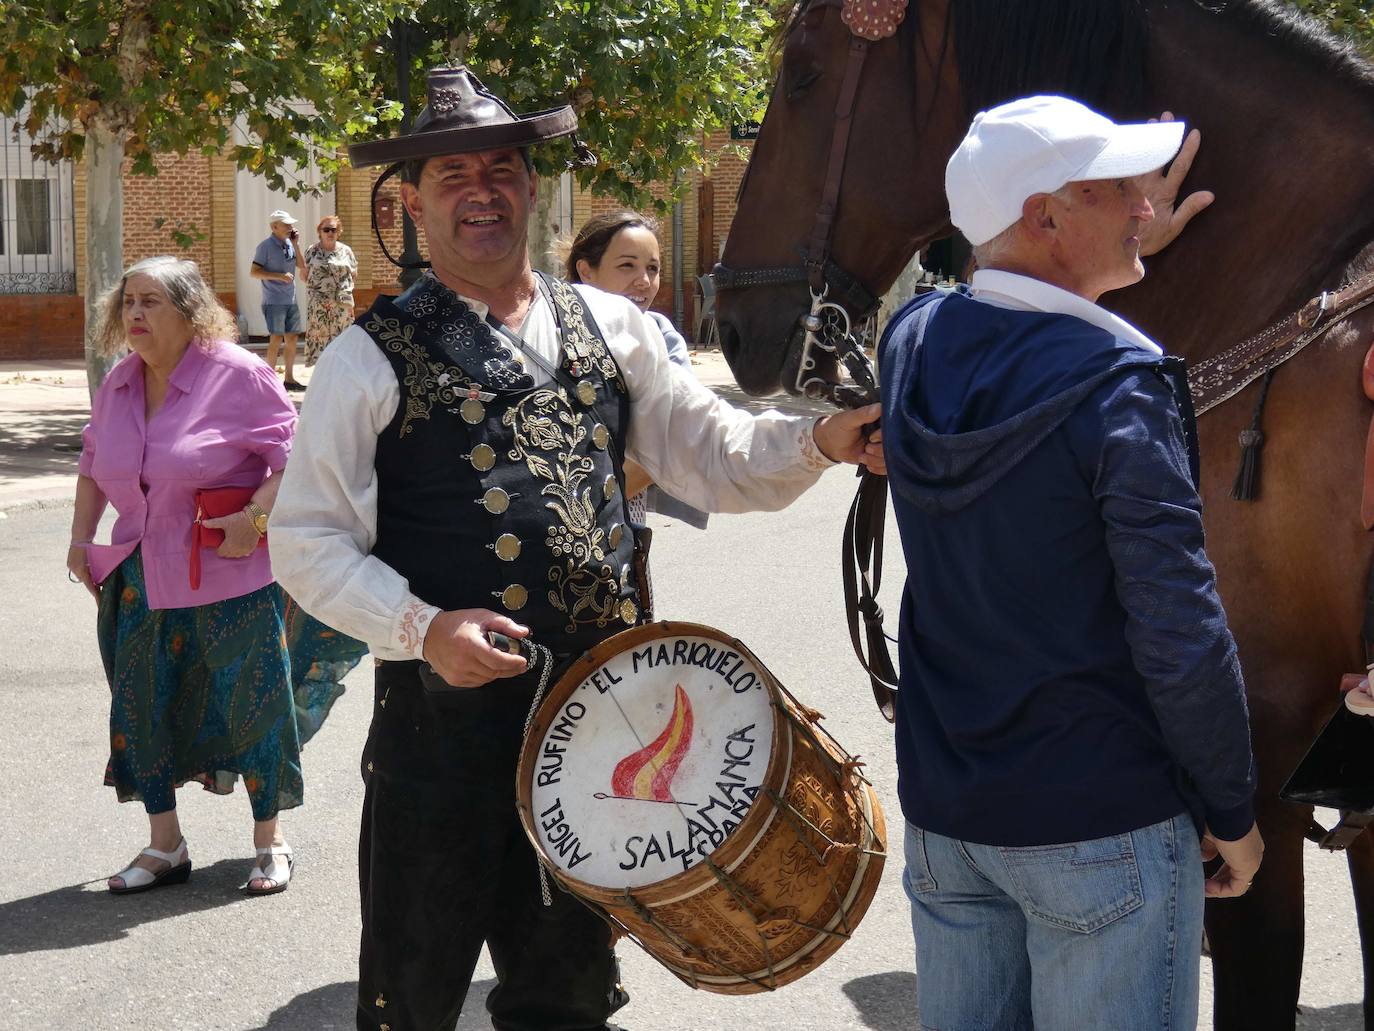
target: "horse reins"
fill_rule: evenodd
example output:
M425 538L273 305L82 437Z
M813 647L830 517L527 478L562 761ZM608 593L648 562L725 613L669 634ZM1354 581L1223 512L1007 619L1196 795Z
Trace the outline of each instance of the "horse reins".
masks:
M718 264L713 268L713 282L717 291L806 282L813 295L813 315L817 298L842 304L861 321L876 313L880 301L863 284L831 259L831 247L858 89L870 46L894 35L905 14L908 0L812 0L804 10L831 7L840 9L842 21L850 28L849 48L836 105L825 179L813 226L799 265L740 269Z

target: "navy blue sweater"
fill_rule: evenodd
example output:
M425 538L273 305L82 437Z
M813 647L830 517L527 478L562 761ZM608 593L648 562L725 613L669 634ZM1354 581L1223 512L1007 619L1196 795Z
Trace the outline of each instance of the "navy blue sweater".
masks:
M918 298L891 322L881 349L884 444L894 505L908 567L900 624L897 745L900 803L909 822L942 835L994 845L1025 846L1091 839L1150 825L1188 810L1221 838L1238 839L1252 824L1253 769L1242 677L1203 542L1201 512L1179 409L1159 356L1071 316L1003 309L957 293Z

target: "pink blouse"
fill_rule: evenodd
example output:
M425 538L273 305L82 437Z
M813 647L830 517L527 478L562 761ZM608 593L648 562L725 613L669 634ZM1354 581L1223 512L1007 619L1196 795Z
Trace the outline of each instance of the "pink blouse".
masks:
M202 605L250 593L274 581L266 547L245 558L223 559L207 548L202 555L202 581L199 590L189 588L188 568L196 490L225 486L256 486L285 467L297 419L296 410L275 374L262 360L232 342L215 342L207 349L194 340L172 373L164 404L145 420L144 362L132 353L114 367L94 397L90 422L84 429L80 472L93 479L118 514L109 544L92 544L86 549L93 580L103 582L135 549L140 547L150 609L164 609Z

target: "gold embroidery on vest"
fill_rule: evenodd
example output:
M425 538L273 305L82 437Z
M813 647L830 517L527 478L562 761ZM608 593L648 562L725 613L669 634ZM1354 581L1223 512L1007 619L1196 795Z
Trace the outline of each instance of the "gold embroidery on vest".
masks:
M545 481L540 492L557 522L547 527L546 543L558 563L547 572L552 588L548 595L552 607L568 616L567 632L574 633L580 623L604 627L615 618L618 602L618 587L612 565L607 562L606 531L598 525L595 498L600 494L598 481L592 479L596 465L591 457L578 451L588 439L590 418L573 408L564 389L535 390L503 414L502 423L513 430L514 445L508 453L510 460L524 463L534 479Z
M600 335L592 331L587 321L583 302L574 289L566 282L551 277L547 279L552 297L559 310L565 334L564 346L573 356L589 363L620 391L625 392L625 386L619 375L618 367Z
M416 327L414 323L401 324L401 320L371 315L363 328L388 350L402 357L407 369L402 385L405 389L404 410L399 436L404 437L410 430L412 420L429 419L434 403L451 406L465 396L472 383L466 373L457 366L433 360L428 350L412 338Z

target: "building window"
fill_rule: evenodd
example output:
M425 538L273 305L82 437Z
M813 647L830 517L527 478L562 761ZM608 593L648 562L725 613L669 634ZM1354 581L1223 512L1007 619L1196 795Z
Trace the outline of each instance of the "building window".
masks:
M73 177L71 162L50 163L33 158L30 138L23 128L24 112L14 119L0 117L0 293L75 293Z
M45 179L19 179L14 181L15 207L15 252L22 255L50 255L52 251L51 195L50 180Z

